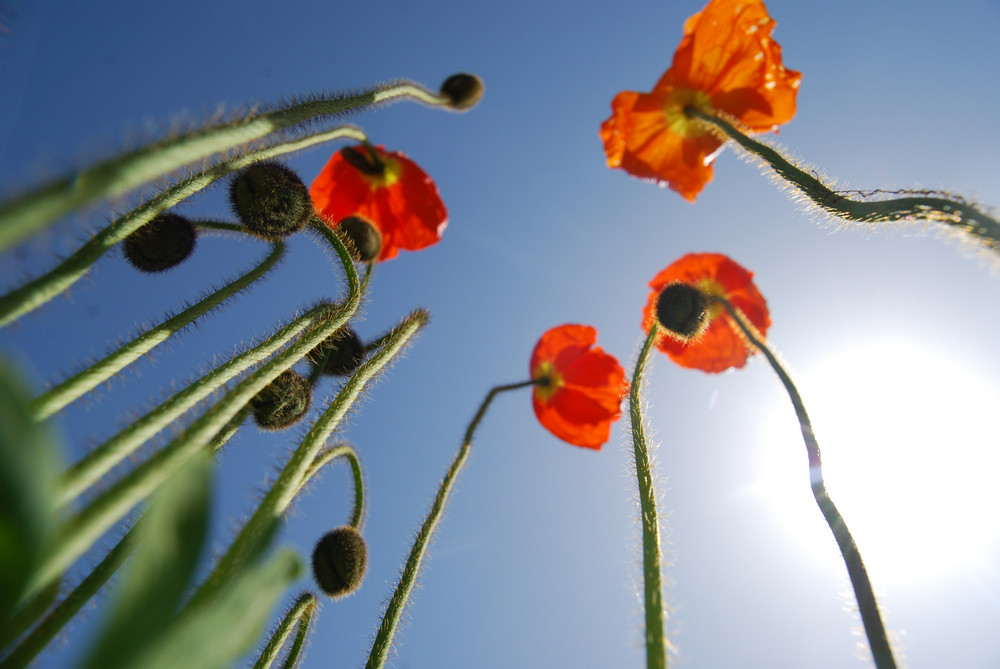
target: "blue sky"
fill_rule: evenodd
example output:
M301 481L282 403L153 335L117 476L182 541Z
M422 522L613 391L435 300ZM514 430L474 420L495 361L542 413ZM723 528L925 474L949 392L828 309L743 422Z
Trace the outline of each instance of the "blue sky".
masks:
M820 222L730 149L716 161L716 175L695 203L606 167L597 130L618 90L649 90L669 64L685 20L701 2L466 3L462 2L226 3L13 2L9 33L0 44L0 196L214 114L309 91L350 89L405 76L434 88L453 71L477 72L487 85L480 107L460 116L404 102L352 118L374 141L408 154L435 179L451 218L441 244L378 266L358 332L374 338L418 305L430 309L433 321L408 354L372 389L344 432L364 461L368 487L369 572L361 592L321 610L305 666L360 666L411 542L470 418L490 386L526 379L529 352L542 332L565 321L594 324L603 347L630 369L641 340L639 325L648 279L689 250L724 252L751 270L772 311L771 342L780 350L817 421L834 495L854 530L908 667L995 667L1000 661L1000 540L990 488L1000 445L990 413L1000 396L998 265L973 247L921 227L871 230ZM480 429L398 640L393 667L631 667L643 664L637 515L628 438L622 423L599 454L562 444L537 425L527 389L498 398ZM870 665L843 568L807 488L805 457L788 401L763 359L721 376L680 369L659 355L646 390L666 536L670 636L679 666L865 667ZM1000 2L805 2L767 2L787 66L803 72L796 117L776 140L842 186L950 188L989 205L1000 205L997 182ZM0 333L0 348L39 390L146 322L249 264L265 251L257 243L205 238L188 264L160 277L137 277L116 253L104 258L72 293ZM288 258L269 280L55 421L72 461L184 381L317 298L337 296L343 279L309 238L292 240ZM300 432L261 435L247 425L224 452L218 469L215 550L221 549ZM347 467L337 465L296 506L281 540L307 552L323 532L348 520L351 491ZM96 208L17 248L0 262L0 289L46 269L106 220L109 210ZM96 609L38 666L69 667L101 611ZM230 216L221 187L181 208L189 216ZM308 182L335 146L298 154L289 162Z

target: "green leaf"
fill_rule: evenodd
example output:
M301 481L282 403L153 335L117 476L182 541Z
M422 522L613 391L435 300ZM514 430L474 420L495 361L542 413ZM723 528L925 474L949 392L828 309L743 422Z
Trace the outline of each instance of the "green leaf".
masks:
M290 549L284 549L268 561L246 568L213 599L185 610L158 643L128 666L138 669L215 669L228 666L256 645L265 628L274 606L290 585L302 575L303 565L298 555Z
M157 492L135 536L137 545L133 561L115 594L111 612L103 634L84 666L88 669L128 666L151 645L163 636L177 613L182 597L188 590L207 534L213 461L207 452L195 457L165 483Z
M53 538L58 523L54 501L58 471L58 453L47 429L33 422L27 410L28 395L23 385L6 363L0 359L0 642L6 643L12 633L12 616L27 603L20 601L36 566L41 563L41 557Z

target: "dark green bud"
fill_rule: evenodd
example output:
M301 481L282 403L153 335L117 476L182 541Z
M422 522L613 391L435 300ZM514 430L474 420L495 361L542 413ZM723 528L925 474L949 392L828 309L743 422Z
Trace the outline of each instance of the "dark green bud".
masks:
M340 154L343 159L356 169L362 173L371 176L379 176L385 173L385 166L371 146L361 145L354 147L345 147L340 150Z
M282 430L298 422L309 409L312 397L312 387L306 379L292 370L285 370L266 387L259 392L250 402L257 425L264 430Z
M354 526L343 526L330 531L317 542L312 555L312 565L314 577L317 584L331 598L339 598L353 593L360 587L366 570L367 560L367 549L365 540Z
M656 316L659 323L669 334L682 341L688 341L700 335L708 325L709 320L710 300L702 291L688 284L678 282L667 285L659 294L656 306Z
M344 326L336 331L312 351L310 357L316 365L323 364L322 373L335 376L350 376L364 361L366 347L355 331L350 326Z
M358 216L349 216L339 222L334 230L342 235L348 242L347 248L356 262L369 262L378 257L381 247L381 233L371 222Z
M266 161L249 166L237 173L230 183L229 196L233 211L248 231L262 238L270 240L282 239L302 230L314 214L312 202L307 187L293 170L278 162Z
M458 73L447 78L441 86L439 94L448 99L450 108L457 111L465 111L476 105L482 97L484 90L484 84L478 76L467 73Z
M167 212L161 212L141 228L129 235L123 242L124 257L135 269L147 273L156 273L165 271L174 267L182 262L192 254L196 241L196 231L190 220L185 217Z

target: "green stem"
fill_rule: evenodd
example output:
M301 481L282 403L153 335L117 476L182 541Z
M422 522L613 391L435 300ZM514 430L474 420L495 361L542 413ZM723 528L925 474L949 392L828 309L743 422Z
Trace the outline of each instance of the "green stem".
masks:
M396 99L409 98L434 106L448 106L448 100L415 83L403 81L374 87L354 95L327 95L294 102L284 107L268 111L251 113L241 118L167 139L98 163L77 173L42 186L0 206L0 251L17 243L63 216L96 201L115 198L149 181L163 176L194 162L237 147L241 147L270 134L316 118L335 117Z
M162 212L176 205L226 176L255 162L297 151L339 138L365 139L365 134L356 128L348 126L311 134L291 141L282 141L241 155L208 168L181 181L114 221L94 236L53 270L0 298L0 328L39 307L67 289L84 276L94 263L108 251Z
M659 526L653 473L644 432L642 408L640 394L645 366L656 337L658 325L654 322L638 357L631 384L629 401L642 530L645 622L645 635L648 669L665 669L667 665L666 644L664 629L665 614L663 602L661 569L662 561Z
M822 183L818 178L795 165L772 147L749 137L727 121L689 106L685 112L709 125L724 138L732 139L748 152L764 161L781 177L797 189L823 211L833 216L857 222L886 222L926 220L942 223L975 239L994 252L1000 252L1000 222L960 198L927 196L916 191L910 192L910 196L868 201L852 199ZM880 190L872 194L883 194Z
M764 338L742 313L723 298L716 297L739 327L750 344L764 355L784 386L793 405L807 450L811 487L816 501L834 536L847 568L875 664L878 669L895 669L896 665L869 577L860 553L844 520L826 490L822 469L821 452L805 407L797 388Z
M362 287L346 247L318 218L313 225L328 239L337 253L347 274L349 290L347 299L341 307L319 306L296 320L304 332L299 338L223 396L219 402L191 424L186 431L95 499L66 524L58 544L38 568L25 596L29 597L55 579L91 546L102 534L165 481L218 432L228 420L283 371L287 370L348 321L356 312L361 301Z
M107 356L33 400L28 407L36 420L44 420L107 380L166 340L172 335L247 288L273 268L284 253L285 244L280 241L273 241L271 252L254 267L186 309L145 332ZM198 222L197 227L204 229L217 229L243 232L242 226L233 224Z
M34 659L55 637L92 597L101 589L131 554L136 545L134 537L142 521L141 517L94 569L62 600L0 664L0 669L25 669ZM218 453L234 434L250 413L250 407L245 408L235 415L212 440L211 445L213 453Z
M370 380L386 366L427 322L427 312L419 310L404 319L385 346L355 371L327 408L315 422L289 459L273 484L229 548L217 563L212 572L187 605L192 606L213 597L234 574L238 573L248 555L252 554L262 535L280 519L309 478L317 471L317 462L322 461L323 446ZM354 519L359 524L363 515L363 497L360 510L356 503ZM364 488L358 485L360 469L355 472L355 497Z
M312 617L317 605L315 596L308 592L302 594L288 611L262 651L252 669L270 669L291 634L293 627L296 631L295 637L283 664L283 669L292 669L296 664L311 627Z
M364 517L365 505L363 473L356 452L347 444L337 446L322 450L316 457L305 474L303 480L296 493L298 495L317 473L328 463L334 459L342 456L348 459L352 472L355 496L354 505L350 525L356 529L361 530Z
M432 506L415 540L394 593L386 609L375 639L365 669L377 669L383 667L390 648L404 608L416 583L418 573L430 540L442 514L452 487L469 454L474 433L492 400L498 393L534 385L536 381L531 380L523 382L498 386L491 389L482 403L467 429L459 451L447 472L440 486Z

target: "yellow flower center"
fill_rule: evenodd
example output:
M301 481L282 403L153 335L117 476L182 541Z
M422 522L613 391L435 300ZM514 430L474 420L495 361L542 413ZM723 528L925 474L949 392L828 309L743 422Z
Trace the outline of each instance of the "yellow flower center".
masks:
M362 172L362 177L368 182L371 189L374 190L390 187L396 183L400 178L403 170L401 163L397 160L383 155L379 159L383 166L382 172L378 174L367 174Z
M532 376L538 382L535 386L535 394L538 400L547 403L553 394L565 384L563 377L557 372L554 369L551 361L542 361L535 369Z
M701 91L682 88L676 88L671 91L664 107L664 112L668 128L673 132L685 138L701 135L708 132L694 120L685 113L685 108L691 106L705 113L713 113L714 111L709 95Z
M718 297L728 298L727 294L723 286L713 279L705 278L696 282L696 287L706 295ZM725 309L718 302L712 301L709 313L709 321L717 317Z

